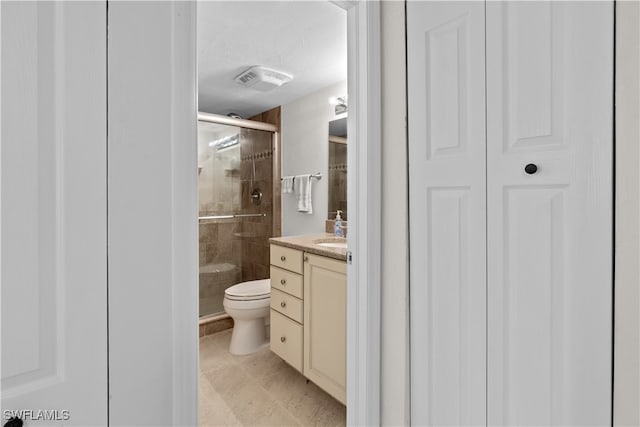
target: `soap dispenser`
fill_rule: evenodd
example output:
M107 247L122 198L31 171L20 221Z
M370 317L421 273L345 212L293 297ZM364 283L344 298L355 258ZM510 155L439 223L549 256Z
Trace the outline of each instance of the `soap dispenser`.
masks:
M343 230L342 225L341 210L337 210L337 211L334 224L334 235L337 237L343 237Z

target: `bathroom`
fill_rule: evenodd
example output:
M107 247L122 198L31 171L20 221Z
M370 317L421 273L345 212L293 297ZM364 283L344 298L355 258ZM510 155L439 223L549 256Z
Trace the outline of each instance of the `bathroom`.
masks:
M330 2L204 2L198 4L198 130L200 410L200 425L344 425L346 421L346 310L347 156L347 70L346 11ZM309 298L317 282L327 285ZM325 287L338 295L322 292ZM273 71L281 73L274 82Z

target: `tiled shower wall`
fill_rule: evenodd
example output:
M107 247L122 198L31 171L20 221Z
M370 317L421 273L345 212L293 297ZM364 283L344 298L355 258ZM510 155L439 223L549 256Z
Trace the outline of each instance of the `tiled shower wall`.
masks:
M241 270L242 276L242 281L255 280L269 277L269 244L268 239L273 236L273 134L270 132L242 129L240 146L241 154L240 168L241 172L241 214L260 213L267 213L266 217L250 217L242 219L240 245L242 264ZM257 205L253 204L250 196L253 189L259 189L262 193L261 203Z

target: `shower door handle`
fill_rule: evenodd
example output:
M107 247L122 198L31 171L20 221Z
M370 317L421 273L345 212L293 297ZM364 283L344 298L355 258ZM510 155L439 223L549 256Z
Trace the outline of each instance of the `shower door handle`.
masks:
M201 216L197 217L200 221L207 220L230 219L238 218L257 217L265 217L268 215L265 213L257 213L253 214L235 214L223 215Z

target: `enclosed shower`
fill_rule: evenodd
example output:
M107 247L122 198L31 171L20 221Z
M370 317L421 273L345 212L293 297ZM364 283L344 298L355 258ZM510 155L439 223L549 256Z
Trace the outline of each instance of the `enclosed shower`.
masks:
M199 312L201 318L213 318L224 314L223 301L225 289L237 283L269 277L269 238L279 233L280 209L274 209L274 195L279 189L279 167L277 152L277 127L270 124L200 113L198 119L199 246Z

